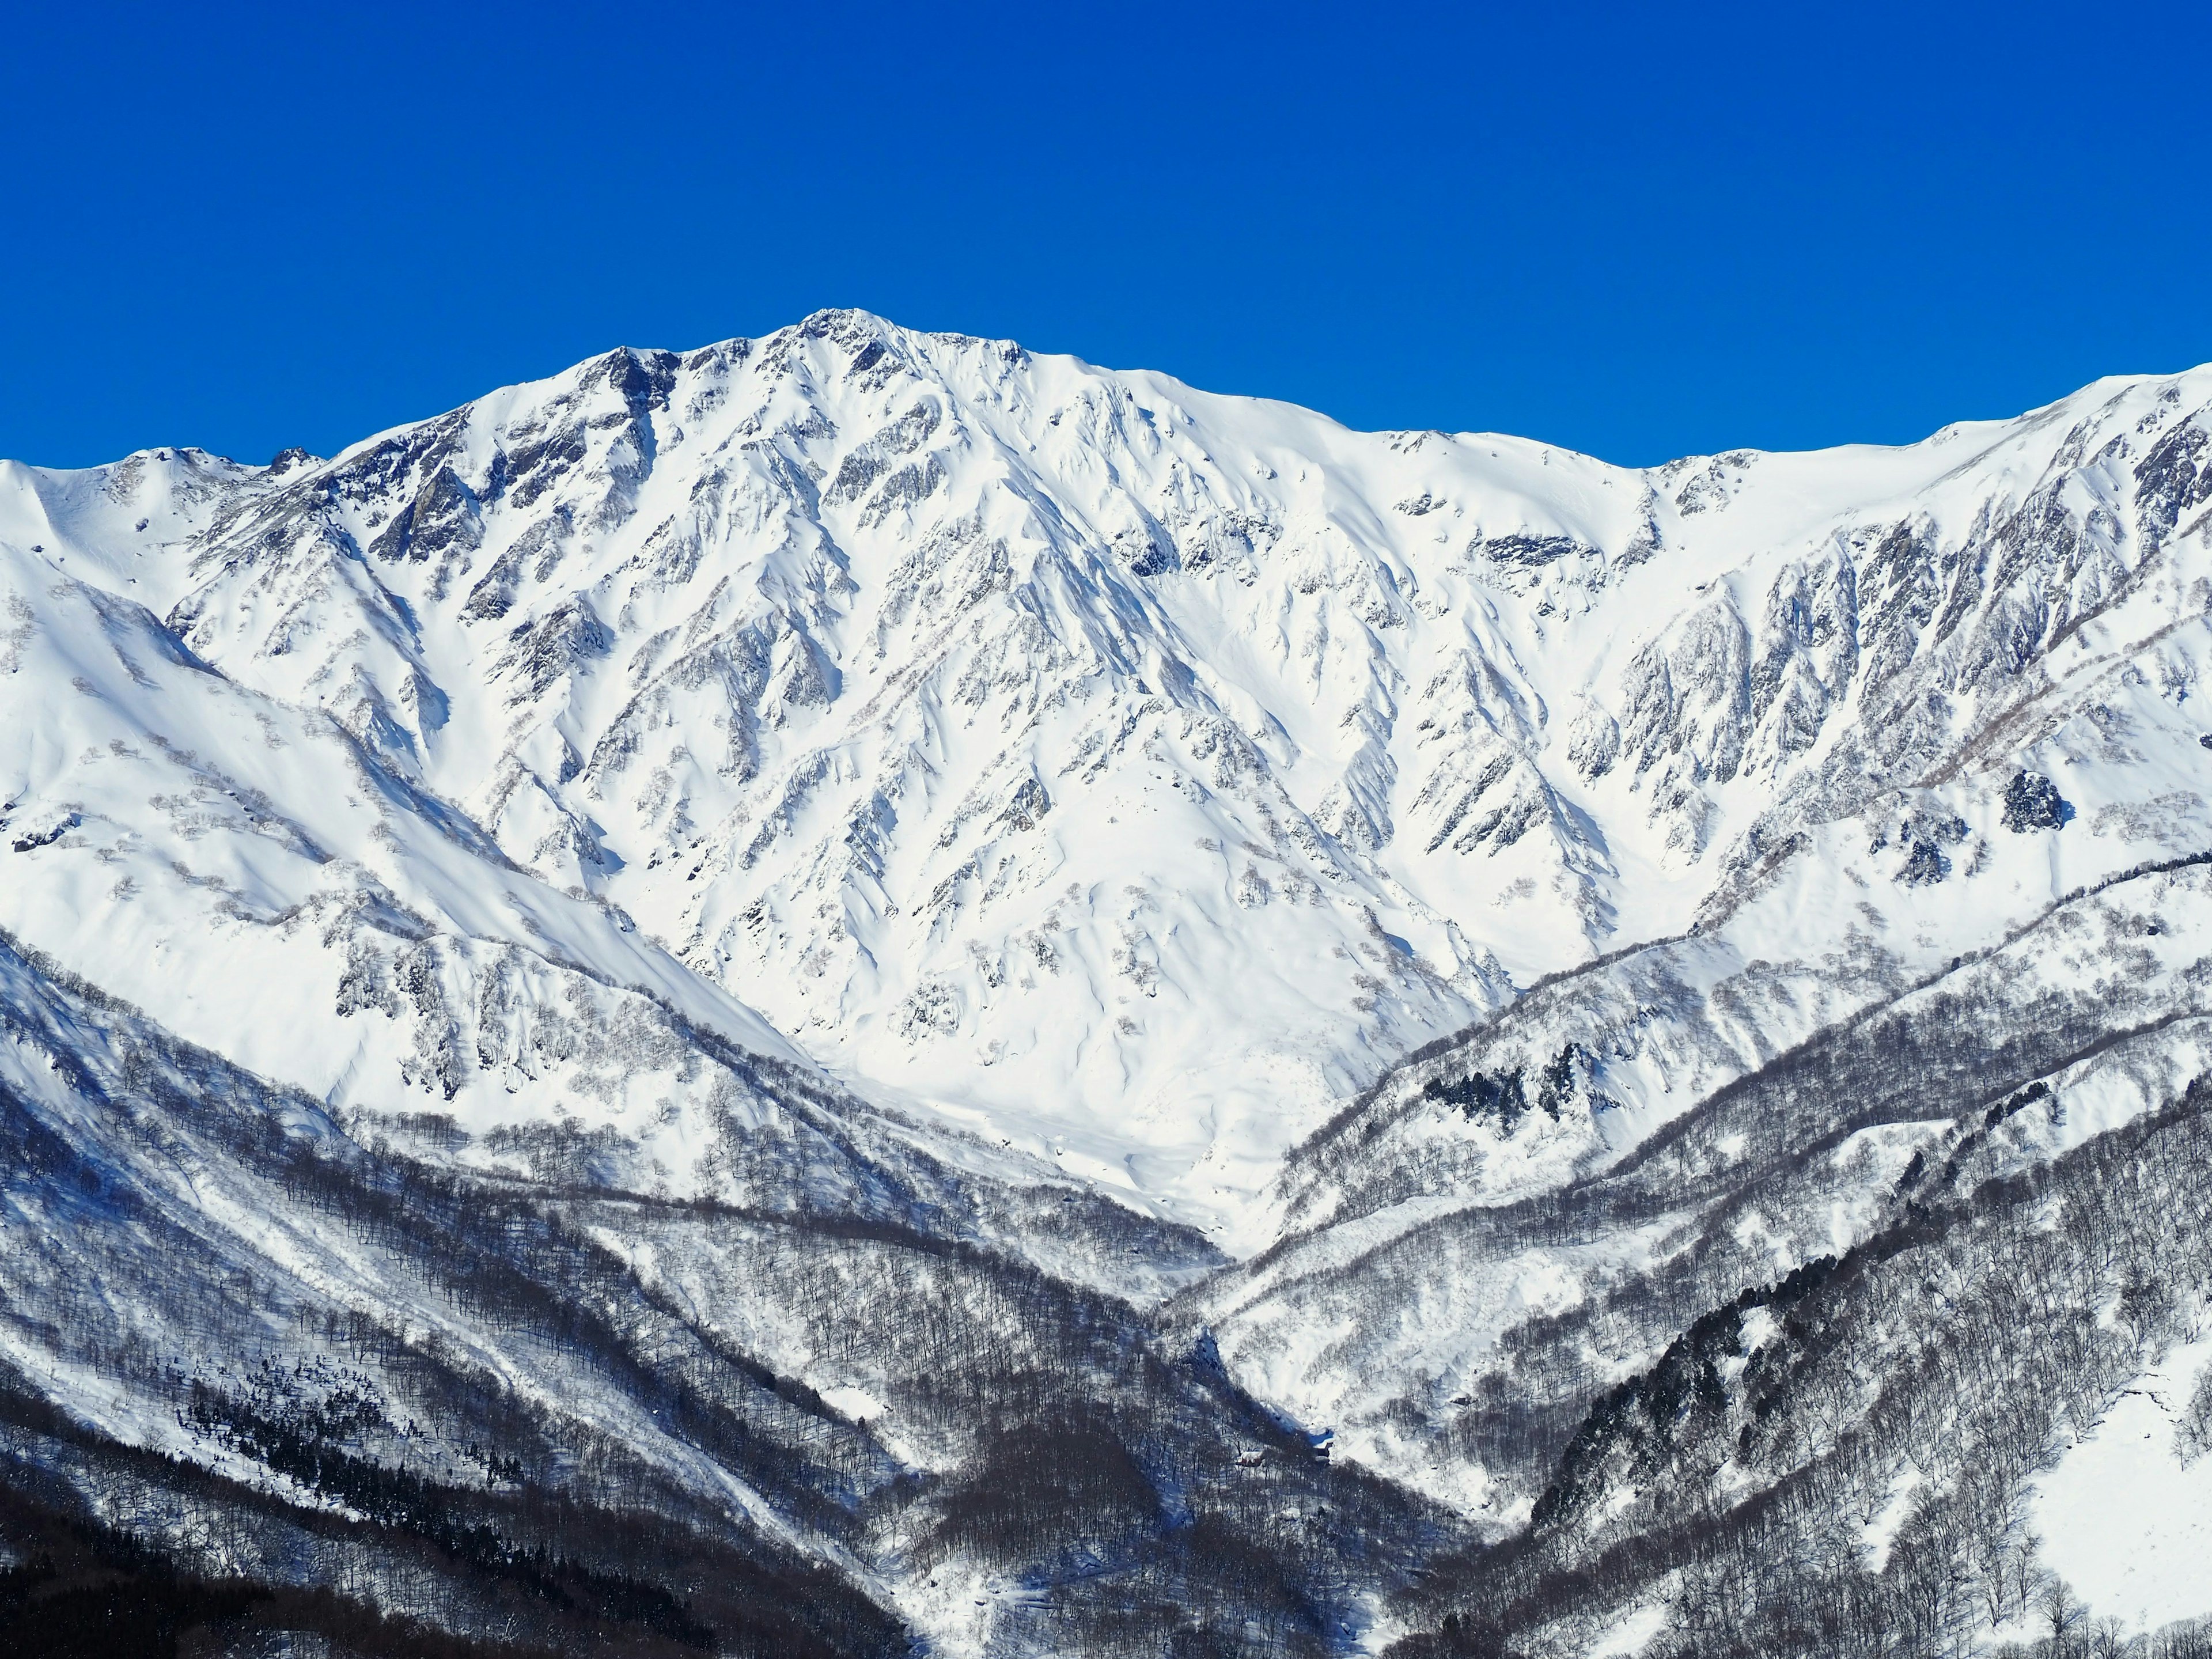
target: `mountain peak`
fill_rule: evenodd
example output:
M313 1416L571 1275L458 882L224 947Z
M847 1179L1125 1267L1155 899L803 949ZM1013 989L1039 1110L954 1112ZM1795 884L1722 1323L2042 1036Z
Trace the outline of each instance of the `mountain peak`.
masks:
M1112 1169L1151 1200L1224 1228L1265 1226L1256 1199L1285 1152L1398 1054L1480 1018L1545 975L1728 912L1778 845L1858 836L1909 775L1966 814L1988 733L2017 728L2051 644L2091 625L2194 520L2203 377L2113 383L1956 445L1779 456L1739 450L1631 473L1550 447L1482 436L1352 433L1295 407L1222 398L966 337L912 334L864 311L825 310L773 335L681 353L623 349L347 450L198 485L179 550L134 583L199 657L262 694L324 712L553 890L620 908L681 964L886 1098L961 1114L1071 1168Z
M2020 1610L2079 1520L2030 1534L2031 1474L2079 1455L2126 1380L2191 1358L2204 1236L2212 787L2212 373L2100 383L2045 410L1895 448L1721 452L1640 471L1494 435L1353 432L1309 411L840 311L687 353L622 349L317 458L289 449L263 469L169 448L82 471L0 471L0 1413L27 1484L0 1507L0 1561L93 1560L173 1593L258 1573L503 1644L892 1655L1224 1650L1462 1652L1539 1628L1563 1653L1665 1627L1705 1651L1793 1651L1769 1625L1729 1647L1711 1583L1792 1574L1791 1608L1883 1608L1885 1642L1947 1584L1980 1586L1924 1647ZM267 1619L337 1621L332 1602L270 1591Z

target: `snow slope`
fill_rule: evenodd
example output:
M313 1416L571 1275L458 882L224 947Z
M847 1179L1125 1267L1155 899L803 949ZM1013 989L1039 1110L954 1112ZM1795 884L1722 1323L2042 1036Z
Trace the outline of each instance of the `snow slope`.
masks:
M331 717L389 772L463 813L541 887L606 907L863 1091L933 1108L1257 1248L1276 1224L1260 1196L1288 1149L1401 1055L1496 1008L1534 980L1710 915L1791 834L1874 809L1966 817L1972 842L1934 841L1920 867L1969 866L1990 838L1990 770L2024 761L2095 774L2075 789L2104 834L2062 837L2069 866L2119 864L2187 835L2205 772L2187 699L2200 669L2203 422L2212 374L2100 384L2018 421L1954 427L1908 448L1704 457L1643 472L1489 434L1352 434L1310 412L834 312L773 336L686 354L623 351L319 459L252 470L172 451L76 475L11 468L0 487L0 540L149 607L233 684ZM1894 880L1933 819L1868 854L1871 906L1951 949L1983 943L2075 870L1979 875L1972 902L1929 904ZM1853 925L1831 883L1807 939Z
M451 1483L502 1398L527 1401L542 1479L586 1502L595 1446L623 1442L666 1485L655 1515L833 1576L855 1630L881 1614L950 1652L1082 1650L1128 1594L1165 1621L1194 1597L1291 1622L1317 1652L1419 1633L1416 1554L1530 1529L1598 1407L1690 1352L1721 1401L1783 1347L1786 1297L1858 1293L1818 1276L1944 1213L1971 1256L1972 1185L2101 1179L2093 1143L2130 1126L2194 1146L2168 1119L2212 1056L2212 371L2105 381L2020 419L1954 426L1908 447L1692 458L1641 471L1494 434L1353 434L1313 413L842 312L687 354L625 349L319 458L290 451L264 468L169 449L76 473L0 465L0 1103L21 1153L1 1191L0 1407L20 1382L116 1445L161 1449L309 1507L338 1501L213 1435L179 1356L373 1322L404 1350L345 1359L393 1401L450 1414L443 1451L374 1443L424 1480ZM428 1238L443 1225L538 1310L589 1291L615 1313L580 1364L555 1327L459 1314ZM1949 1475L1853 1468L1887 1573ZM1726 1468L1570 1493L1589 1538L1620 1538ZM1589 1641L1629 1650L1689 1580L1653 1579L1592 1610ZM284 1329L213 1291L166 1323L152 1217L198 1285L257 1285ZM1032 1492L1031 1437L1072 1425L1103 1486ZM706 1390L748 1428L646 1426L668 1389ZM2092 1561L2054 1522L2049 1553L2100 1607L2137 1593ZM308 1167L381 1258L290 1199ZM1615 1471L1664 1464L1611 1419ZM2087 1445L2042 1488L2102 1479ZM88 1314L68 1262L112 1276ZM2076 1425L2137 1354L2084 1383ZM274 1409L240 1371L224 1411Z
M2097 1615L2119 1619L2131 1628L2154 1628L2179 1619L2212 1616L2212 1590L2203 1571L2206 1550L2212 1543L2212 1464L2198 1455L2184 1460L2176 1449L2175 1424L2212 1354L2212 1344L2196 1342L2179 1349L2124 1395L2102 1422L2039 1483L2033 1522L2045 1538L2047 1557Z

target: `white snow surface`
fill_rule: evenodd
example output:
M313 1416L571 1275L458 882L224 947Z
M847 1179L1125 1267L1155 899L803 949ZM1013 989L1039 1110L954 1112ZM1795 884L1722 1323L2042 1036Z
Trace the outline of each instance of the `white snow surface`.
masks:
M1536 981L1638 943L1672 939L1676 1012L1621 984L1623 1039L1580 1085L1607 1102L1569 1133L1480 1160L1478 1191L1535 1191L1631 1146L1712 1088L1899 981L1996 947L2069 890L2206 846L2210 369L2102 382L2018 420L1956 425L1911 447L1697 457L1643 471L1496 434L1351 432L1312 412L842 312L687 354L622 350L349 448L258 468L170 449L75 473L0 463L0 926L187 1038L352 1114L449 1113L471 1133L546 1121L618 1135L629 1179L678 1191L714 1186L710 1126L742 1108L665 1033L682 1026L833 1074L866 1097L946 1126L951 1145L1200 1224L1237 1253L1341 1218L1344 1193L1281 1171L1288 1152L1413 1048L1505 1007ZM2003 829L2002 787L2023 768L2052 777L2074 813L2062 831ZM1496 1288L1530 1305L1575 1293L1572 1275L1531 1262ZM1449 1116L1414 1114L1381 1143L1413 1159ZM2100 1114L2137 1109L2124 1081L2106 1080Z
M2212 1616L2212 1576L2205 1569L2212 1542L2212 1459L2199 1457L2185 1464L2177 1449L2174 1424L2212 1358L2212 1340L2181 1345L2124 1393L2089 1435L2069 1449L2057 1468L2039 1481L2032 1510L2031 1527L2042 1537L2042 1558L2074 1590L2095 1616L2119 1619L2132 1630L2153 1629L2178 1620Z

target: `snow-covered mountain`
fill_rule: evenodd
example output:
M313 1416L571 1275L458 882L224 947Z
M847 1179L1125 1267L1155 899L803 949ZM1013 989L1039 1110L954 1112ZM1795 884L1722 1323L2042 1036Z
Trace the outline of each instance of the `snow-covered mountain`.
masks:
M1211 1221L1237 1221L1286 1148L1405 1051L1601 952L1684 930L1787 842L1898 797L1935 825L1869 855L1887 909L1899 872L1974 863L1948 825L2040 740L2085 762L2125 741L2082 709L2134 635L2190 610L2208 376L2103 384L2020 422L1955 428L1910 449L1716 456L1636 473L1504 437L1351 434L1313 414L844 313L688 355L623 351L319 460L292 453L260 470L165 451L80 475L10 470L3 532L21 556L146 608L232 684L331 717L390 774L461 812L543 889L601 904L850 1079L933 1105ZM2162 745L2108 786L2137 836L2168 834L2203 768L2186 702L2193 640L2137 668ZM437 1096L497 1075L459 1046ZM86 793L23 772L17 805ZM2127 830L2063 843L2130 862ZM391 1070L363 1058L359 1085L383 1094ZM1984 928L2021 905L1978 903Z
M421 1594L380 1566L369 1601L467 1635L497 1563L273 1455L349 1389L385 1426L343 1443L442 1493L474 1447L565 1502L607 1508L592 1457L644 1458L656 1523L830 1578L853 1610L805 1639L951 1651L1115 1651L1102 1597L1130 1596L1132 1651L1197 1599L1226 1648L1544 1628L1563 1651L1643 1629L1686 1571L1664 1553L1582 1610L1539 1620L1525 1587L1437 1600L1417 1564L1518 1537L1534 1560L1678 1528L1651 1472L1589 1425L1606 1392L1664 1370L1686 1329L1756 1289L1860 1295L1849 1273L1800 1283L1952 1202L1931 1176L2086 1184L2121 1133L2160 1133L2212 1060L2212 371L2102 382L2020 419L1952 427L1907 447L1692 458L1648 471L1513 438L1356 432L1285 405L825 312L758 342L617 353L364 442L264 467L156 450L78 473L0 464L0 1020L19 1145L0 1267L0 1360L12 1387L100 1441L76 1490L108 1492L134 1449L207 1465L241 1492L398 1525L463 1565ZM500 1307L606 1304L587 1338L453 1291L427 1229L480 1209L542 1243L509 1261L482 1227L459 1230L483 1270L520 1274ZM1106 1472L1018 1512L994 1509L986 1471L1049 1419L1102 1451ZM255 1286L171 1317L133 1216L161 1218L193 1284ZM1781 1331L1775 1292L1746 1304L1724 1395ZM1778 1492L1808 1466L1744 1453L1716 1492ZM72 1258L108 1273L99 1318L54 1313ZM2138 1371L2165 1363L2191 1294L2141 1328ZM722 1403L715 1425L652 1427L668 1389ZM523 1545L561 1529L502 1510L467 1522ZM50 1472L62 1431L28 1424L9 1455ZM584 1641L581 1613L537 1617L517 1639ZM1268 1565L1218 1578L1191 1535ZM630 1582L650 1556L611 1546L591 1573ZM293 1384L248 1370L256 1343L289 1357ZM450 1418L434 1449L391 1427Z

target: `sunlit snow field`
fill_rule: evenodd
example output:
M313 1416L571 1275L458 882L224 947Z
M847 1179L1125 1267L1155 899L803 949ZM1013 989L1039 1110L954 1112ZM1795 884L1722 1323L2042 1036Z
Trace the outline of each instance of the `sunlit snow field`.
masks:
M2126 1392L2091 1435L2074 1447L2039 1485L2030 1525L2042 1535L2045 1558L2098 1616L2118 1618L2135 1628L2154 1628L2177 1620L2212 1614L2212 1457L2200 1457L2185 1467L2175 1444L2175 1420L2212 1358L2212 1338L2178 1347Z

